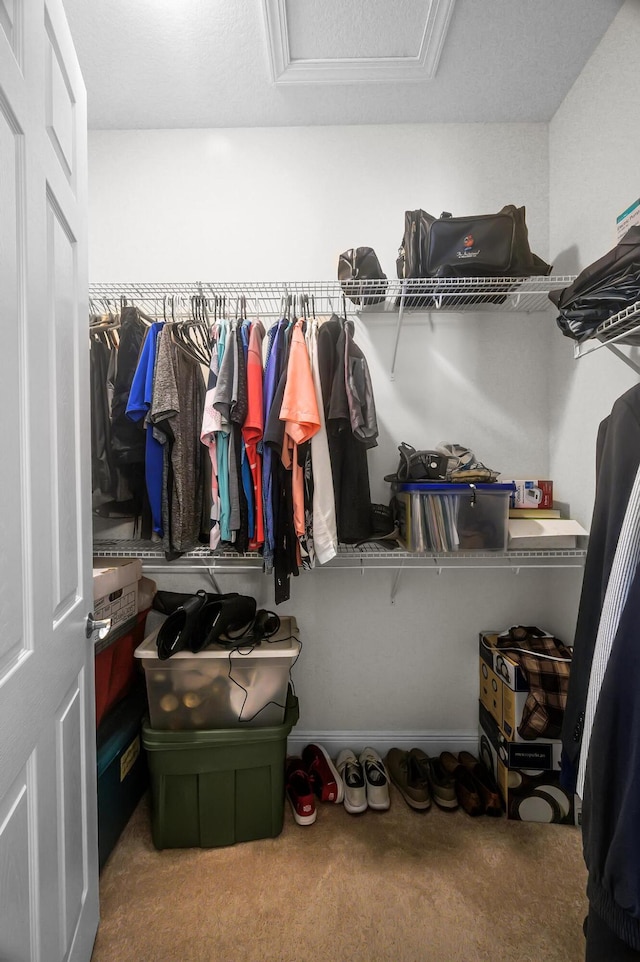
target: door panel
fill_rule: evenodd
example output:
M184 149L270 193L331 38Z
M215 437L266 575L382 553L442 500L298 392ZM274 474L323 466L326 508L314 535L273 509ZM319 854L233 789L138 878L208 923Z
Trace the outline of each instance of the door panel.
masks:
M59 889L61 897L61 933L63 937L61 958L71 942L77 925L85 886L86 856L84 838L80 839L78 829L86 820L83 802L82 781L83 766L81 737L82 715L82 688L79 682L69 694L61 707L57 721L57 783L60 850L59 867Z
M72 88L49 16L46 14L45 21L47 33L46 70L45 80L46 86L46 115L47 131L61 166L67 177L71 182L75 163L75 101Z
M3 337L0 353L0 408L3 412L0 487L0 958L21 962L89 962L98 919L98 889L93 642L85 638L84 624L92 603L91 571L87 258L86 243L86 97L60 0L0 0L0 321Z
M70 319L74 316L75 291L77 286L75 255L76 241L50 189L47 193L47 212L48 314L50 405L50 430L53 441L49 471L51 490L52 549L51 568L53 580L54 626L77 600L80 580L78 566L78 509L82 502L82 493L76 488L74 473L68 469L78 461L75 413L80 402L76 392L78 377L74 369L74 347L78 337L76 326Z
M24 271L24 227L23 223L24 145L18 126L7 105L0 100L0 155L6 159L4 173L0 180L0 209L3 213L0 223L0 289L4 291L3 300L7 307L2 320L4 344L10 349L0 350L0 381L11 398L22 398L21 367L14 362L20 356L22 340L19 309L18 278ZM21 520L24 511L22 462L19 438L23 431L24 413L21 403L13 404L17 431L8 433L3 440L3 469L6 473L6 501L0 517L0 545L14 547L14 551L0 551L0 582L19 603L7 607L0 618L0 686L4 674L14 663L24 649L24 614L22 602L24 597L22 573L24 550Z
M32 781L28 776L29 766L24 769L6 794L0 809L0 888L6 896L0 903L0 930L3 934L1 941L2 958L16 962L31 962L32 897L31 860L24 858L24 853L29 852L32 846L32 823L30 819L30 798L33 793Z
M20 34L22 0L0 0L0 28L4 31L9 45L18 63L21 63Z

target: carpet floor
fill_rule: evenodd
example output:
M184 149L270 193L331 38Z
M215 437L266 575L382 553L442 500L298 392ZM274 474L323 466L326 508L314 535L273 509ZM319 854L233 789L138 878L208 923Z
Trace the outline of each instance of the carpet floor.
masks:
M582 924L587 908L580 831L574 827L520 822L432 810L421 814L409 808L394 788L389 812L350 816L341 805L322 804L314 826L298 827L287 804L283 833L278 837L213 849L155 850L151 841L148 797L144 796L100 876L101 920L91 962L496 962L582 962L584 955Z

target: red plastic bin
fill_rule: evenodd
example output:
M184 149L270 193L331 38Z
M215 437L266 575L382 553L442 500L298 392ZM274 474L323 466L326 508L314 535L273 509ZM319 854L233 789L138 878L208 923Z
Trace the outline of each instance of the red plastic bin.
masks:
M95 680L96 726L98 726L105 714L130 691L139 669L133 652L144 641L146 619L150 608L146 608L123 625L115 632L112 641L109 636L96 646L95 661Z

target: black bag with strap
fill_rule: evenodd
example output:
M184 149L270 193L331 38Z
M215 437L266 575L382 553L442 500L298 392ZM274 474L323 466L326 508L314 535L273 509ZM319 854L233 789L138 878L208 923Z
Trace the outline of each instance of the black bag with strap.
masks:
M524 277L549 274L552 267L530 250L524 208L507 205L496 214L454 217L446 211L437 219L423 210L405 211L405 230L397 261L398 278ZM506 295L479 295L463 299L463 303L500 303L506 299ZM412 303L407 306L433 306L435 299L430 297L431 303Z
M359 247L354 249L350 249L340 254L338 264L338 278L345 294L351 299L354 304L363 306L379 304L385 300L387 285L387 277L383 272L377 256L373 248L367 247ZM361 283L369 279L378 283L368 285Z
M559 310L557 323L564 335L579 341L591 336L599 325L610 317L640 300L640 226L633 226L620 240L616 246L584 269L569 286L559 290L550 291L548 297ZM619 342L623 343L638 344L638 336L630 334Z

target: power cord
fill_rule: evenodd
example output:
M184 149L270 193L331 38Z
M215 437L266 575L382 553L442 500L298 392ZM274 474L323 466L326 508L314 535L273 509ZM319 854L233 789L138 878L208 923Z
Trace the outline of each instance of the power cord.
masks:
M238 723L247 724L253 721L268 705L273 705L285 711L287 706L274 700L270 700L251 716L247 718L242 717L245 705L249 696L249 690L232 676L233 666L233 657L234 653L242 657L250 656L257 645L239 645L229 650L228 656L229 664L228 677L231 682L244 692L244 698L238 716ZM299 646L298 653L289 667L289 678L288 683L295 696L295 686L292 677L292 670L300 655L303 647L302 643L297 635L292 634L286 637L275 639L265 639L265 644L272 644L296 640Z

